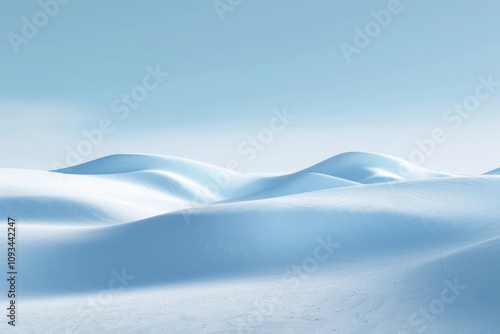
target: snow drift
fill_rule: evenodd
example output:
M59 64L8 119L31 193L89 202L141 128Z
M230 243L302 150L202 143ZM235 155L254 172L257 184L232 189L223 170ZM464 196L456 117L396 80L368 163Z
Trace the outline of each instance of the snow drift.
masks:
M119 155L107 157L67 169L50 172L5 169L0 171L0 208L19 222L19 272L26 278L18 283L24 296L34 298L27 307L35 307L43 302L68 303L68 297L94 293L108 288L112 272L124 270L133 278L126 286L139 304L152 302L135 295L136 291L153 296L163 291L169 295L182 290L193 305L201 302L216 284L222 294L210 297L216 306L210 321L200 317L201 308L185 307L182 311L198 320L185 326L176 321L177 330L192 332L238 332L232 320L250 312L247 306L276 290L285 276L298 279L300 289L286 288L282 298L284 304L257 327L245 319L243 327L260 332L273 332L291 322L302 331L332 332L333 327L341 333L420 332L424 327L435 332L494 332L500 324L497 316L500 294L496 284L500 279L496 257L500 250L500 177L494 173L466 177L434 172L393 157L369 153L345 153L293 174L268 177L256 177L189 160L151 155ZM431 321L418 311L439 298L444 283L456 280L468 289ZM289 318L299 312L315 315L311 317ZM159 329L151 324L142 326L141 331ZM243 289L255 289L255 294L241 294ZM239 304L227 299L240 294ZM154 297L154 303L164 304L164 299ZM82 329L96 328L90 323ZM29 320L36 324L36 315Z

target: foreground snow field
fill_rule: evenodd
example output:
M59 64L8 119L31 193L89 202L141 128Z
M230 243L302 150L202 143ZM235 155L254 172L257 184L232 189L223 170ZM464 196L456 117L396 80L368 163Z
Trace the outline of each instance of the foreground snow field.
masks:
M18 225L18 323L15 329L21 333L97 333L102 332L169 333L498 333L500 326L500 177L497 172L467 177L433 172L396 158L370 153L345 153L293 174L269 177L252 176L197 162L169 157L138 155L110 156L68 169L52 172L0 169L0 205L5 222L8 216L15 218ZM0 237L3 245L7 230L2 228ZM0 252L0 262L6 263L6 252ZM8 327L4 320L2 331Z

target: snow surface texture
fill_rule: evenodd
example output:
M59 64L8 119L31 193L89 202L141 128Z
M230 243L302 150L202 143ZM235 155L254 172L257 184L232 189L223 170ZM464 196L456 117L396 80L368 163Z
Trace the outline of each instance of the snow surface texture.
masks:
M498 170L479 176L457 176L433 172L393 157L369 153L345 153L293 174L268 177L251 176L190 160L150 155L114 155L70 168L52 172L0 169L0 206L6 222L8 214L18 221L18 324L15 330L20 333L409 333L499 333L500 323L500 178ZM6 264L6 252L0 252L0 262ZM5 228L0 236L3 246L7 237ZM1 331L8 325L3 320Z

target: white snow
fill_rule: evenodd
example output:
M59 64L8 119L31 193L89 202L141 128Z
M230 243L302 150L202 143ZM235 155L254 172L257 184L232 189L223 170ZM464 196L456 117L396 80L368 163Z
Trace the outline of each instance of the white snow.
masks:
M476 176L458 176L430 171L397 158L377 154L356 152L339 155L294 174L273 176L252 176L189 160L151 155L119 155L107 157L67 169L53 172L0 169L0 208L5 221L8 215L18 220L19 296L18 332L76 333L123 332L140 333L498 333L500 302L498 255L500 251L500 177L492 173ZM0 252L0 263L6 263L6 252ZM0 236L3 245L7 236L4 228ZM130 279L116 279L123 271Z

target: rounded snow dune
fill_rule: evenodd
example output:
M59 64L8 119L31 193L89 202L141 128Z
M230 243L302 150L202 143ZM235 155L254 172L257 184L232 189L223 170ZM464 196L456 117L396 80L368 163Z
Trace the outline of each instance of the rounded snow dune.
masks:
M359 183L323 174L302 172L298 172L292 174L270 178L266 180L269 185L266 189L254 193L250 195L234 199L230 199L225 202L264 199L291 195L328 189L332 189L359 185Z
M239 196L243 196L266 185L258 183L259 179L227 169L187 159L155 155L133 154L120 154L105 157L65 169L57 170L58 173L86 175L105 175L136 183L145 184L164 191L173 191L172 187L179 190L181 196L188 196L192 201L209 202Z
M355 185L354 182L320 174L301 172L289 175L274 177L254 177L210 165L188 160L168 157L130 154L110 156L66 169L52 172L6 169L0 170L0 205L11 212L17 212L17 217L26 222L40 222L44 224L66 224L70 225L93 224L102 225L128 222L182 209L204 206L214 202L242 198L266 198L324 189Z
M0 171L0 206L12 215L26 223L81 225L101 225L123 223L189 207L193 204L174 191L167 192L155 189L139 182L132 182L112 176L63 174L40 171L4 169Z
M497 333L499 326L500 274L497 258L500 251L500 178L495 175L458 177L429 171L396 158L368 153L348 153L330 159L297 173L271 177L254 177L213 166L182 159L143 155L121 155L108 157L56 172L0 169L0 205L5 215L16 218L18 287L23 297L21 309L25 310L18 330L28 333L42 322L53 332L142 332L161 333L165 331L194 333L279 332L356 333ZM7 228L0 230L0 240L7 240ZM0 252L0 261L7 263L6 252Z
M244 275L248 276L278 273L296 262L315 255L315 248L322 247L321 256L332 253L332 265L371 261L397 254L403 256L422 253L439 254L446 250L458 249L500 235L499 211L500 197L494 196L500 192L500 180L495 177L428 179L394 184L332 189L271 199L223 204L171 213L132 223L103 227L85 228L53 227L30 225L23 228L24 247L20 247L24 261L22 269L25 274L36 276L38 280L23 282L25 292L70 292L103 288L107 281L111 270L125 268L137 277L131 285L141 287L169 283ZM64 275L53 275L65 267Z
M56 172L70 174L110 174L125 173L148 170L168 170L172 172L179 172L185 175L189 175L194 179L200 178L204 179L206 172L214 172L222 168L199 162L187 159L163 156L159 155L137 154L118 154L108 156L67 168L56 170Z
M148 185L166 191L171 191L173 183L175 188L181 183L183 188L197 188L195 193L202 193L197 196L205 196L208 200L221 199L243 196L249 193L257 191L269 186L267 182L260 181L266 179L247 175L228 169L188 159L156 155L134 154L120 154L105 157L65 169L57 170L58 173L88 175L106 175Z
M487 173L484 174L486 175L500 175L500 168L493 170Z
M349 152L338 155L306 169L303 171L325 174L349 180L355 182L367 184L416 179L420 179L449 176L452 175L431 171L401 159L385 155L372 153L358 152Z
M143 155L118 155L103 158L63 170L52 172L30 170L0 169L0 206L16 214L16 218L30 223L80 225L102 225L128 222L182 209L207 205L213 202L248 195L276 185L279 180L272 178L261 178L249 176L214 166L182 159Z

